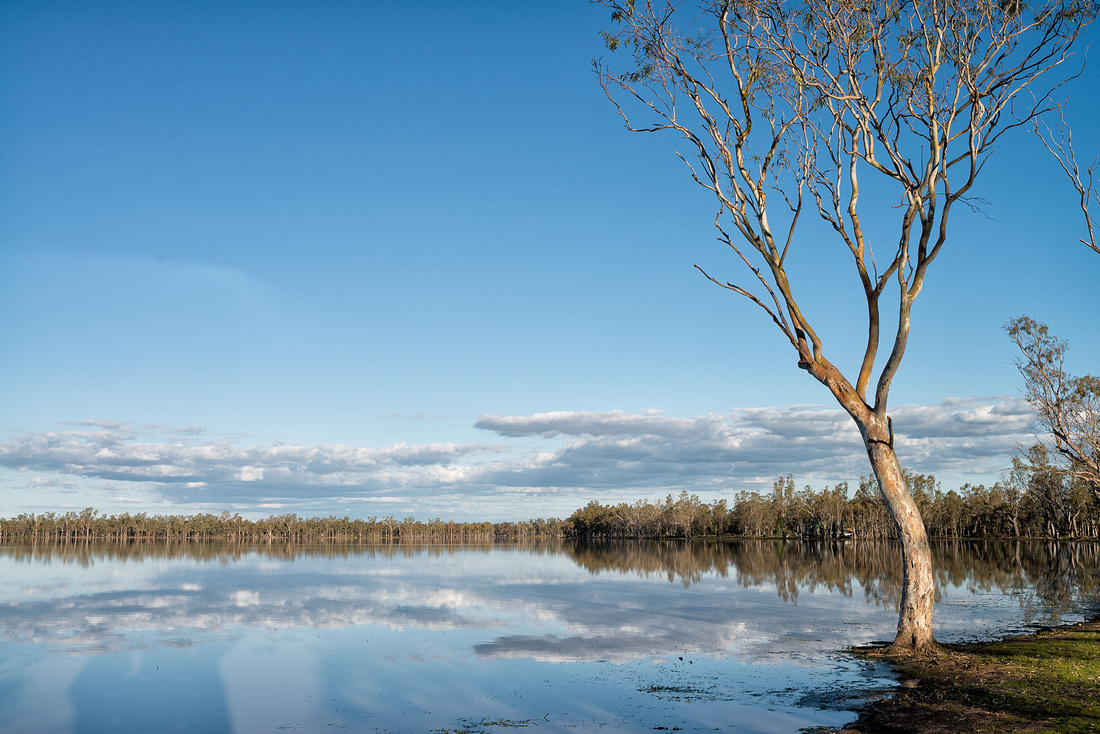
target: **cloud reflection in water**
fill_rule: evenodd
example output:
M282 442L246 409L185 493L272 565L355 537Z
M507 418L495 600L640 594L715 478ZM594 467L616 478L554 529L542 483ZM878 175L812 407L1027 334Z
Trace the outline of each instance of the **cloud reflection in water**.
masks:
M835 685L866 685L879 673L836 651L890 636L894 625L897 565L890 546L816 546L758 543L636 543L550 548L343 548L339 551L225 547L212 556L208 546L151 547L149 555L129 558L108 545L63 559L47 551L0 545L0 690L24 690L46 670L70 667L58 680L74 680L124 709L127 689L100 688L87 670L170 668L192 660L187 677L198 691L224 691L231 721L285 724L301 719L413 730L451 726L461 714L526 719L556 711L556 722L591 720L628 729L658 722L719 721L739 706L760 713L760 696L783 715L756 731L843 722L848 714L798 707L789 690ZM940 547L940 638L962 631L1019 627L1025 620L1012 590L1052 565L1049 552L1005 547L974 554ZM119 663L28 663L25 650L78 654L78 658L114 656ZM272 670L294 671L295 685L272 679ZM34 721L22 702L12 722Z

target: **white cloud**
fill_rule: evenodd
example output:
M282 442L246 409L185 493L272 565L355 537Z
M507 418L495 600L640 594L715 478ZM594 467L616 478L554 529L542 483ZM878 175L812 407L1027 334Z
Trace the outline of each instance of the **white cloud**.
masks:
M531 416L482 415L474 426L495 432L506 437L536 436L551 437L560 435L581 436L635 435L653 432L668 435L681 431L690 431L696 419L684 418L670 418L654 414L648 410L642 415L619 410L595 413L561 411L535 414Z
M246 445L237 440L204 440L210 433L200 428L168 429L103 421L83 421L67 430L23 434L0 444L0 467L36 475L21 483L26 491L33 492L79 478L98 480L118 495L133 495L124 488L136 488L174 507L280 508L320 515L350 507L367 513L502 519L566 514L590 499L623 501L688 490L709 497L768 486L776 476L793 473L799 482L818 484L857 479L868 472L864 450L849 417L838 408L805 405L774 408L756 408L690 417L672 417L656 411L550 412L524 416L482 415L475 426L498 435L500 444L428 443L377 448L342 445ZM950 399L931 406L900 406L892 412L896 446L903 466L950 481L993 481L1018 444L1028 442L1032 417L1027 403L1017 398Z

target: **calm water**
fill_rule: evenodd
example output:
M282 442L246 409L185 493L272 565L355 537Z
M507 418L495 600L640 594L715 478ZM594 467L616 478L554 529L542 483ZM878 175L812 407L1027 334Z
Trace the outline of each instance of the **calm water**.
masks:
M451 547L154 545L0 546L0 732L202 731L207 732L481 732L698 731L787 732L846 723L861 698L894 685L886 670L843 654L842 648L893 637L899 561L892 545L813 545L776 542ZM942 640L972 639L1041 624L1078 620L1097 609L1096 546L990 543L938 546L937 636Z

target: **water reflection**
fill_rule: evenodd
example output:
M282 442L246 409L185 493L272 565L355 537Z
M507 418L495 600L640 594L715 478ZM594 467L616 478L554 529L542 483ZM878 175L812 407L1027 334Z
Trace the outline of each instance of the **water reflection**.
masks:
M900 598L902 582L901 552L896 543L882 541L844 542L803 542L750 540L738 542L705 540L690 542L667 541L642 544L626 541L593 542L567 546L564 550L579 565L593 573L610 572L659 574L686 587L709 574L734 577L745 588L772 585L783 600L797 604L800 592L814 593L818 588L851 597L858 586L867 601L895 608ZM1015 596L1022 606L1025 624L1055 625L1080 614L1100 615L1100 544L1039 541L954 541L935 541L932 546L937 602L943 602L944 593L963 589L975 595L996 592Z
M793 731L803 726L840 724L849 718L842 695L802 698L806 693L878 686L882 671L836 652L844 647L892 637L901 561L894 545L699 541L459 546L280 545L215 543L0 545L0 708L6 712L0 731L64 731L150 728L158 710L189 730L243 731L339 726L355 730L423 731L477 727L492 732L491 721L525 722L529 730L651 730L656 726L747 731ZM1004 542L937 544L937 636L950 640L1079 618L1098 606L1097 545Z

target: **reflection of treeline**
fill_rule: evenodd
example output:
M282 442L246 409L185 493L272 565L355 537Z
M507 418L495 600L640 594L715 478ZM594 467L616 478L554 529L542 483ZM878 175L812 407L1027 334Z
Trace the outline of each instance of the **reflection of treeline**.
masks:
M771 585L785 601L796 601L800 592L823 588L852 596L859 588L867 600L886 606L894 606L900 597L903 570L897 542L874 540L852 542L702 539L691 541L650 541L611 540L579 542L561 547L580 566L594 574L604 572L659 574L688 586L709 574L733 578L748 589ZM934 576L938 594L951 587L964 588L974 592L1015 592L1030 616L1054 618L1086 606L1100 612L1100 544L1088 542L936 540L932 544Z
M748 588L772 583L784 600L796 600L800 588L812 590L818 587L837 590L851 596L853 579L862 582L868 594L880 599L893 600L901 587L900 551L894 543L887 541L870 541L850 543L761 540L754 539L738 540L701 539L692 541L673 540L644 542L625 540L586 541L564 546L564 550L580 566L592 573L608 572L658 574L688 586L709 574L725 577L732 575L742 585Z
M80 539L68 542L40 541L32 539L9 540L0 545L0 555L19 561L54 561L85 566L93 564L97 559L118 560L174 560L236 562L249 555L288 561L298 558L392 558L437 557L457 553L480 552L487 553L500 546L495 541L440 543L368 543L312 541L308 542L212 539L204 541L177 539L151 539L145 542L121 542L111 539ZM561 538L533 539L514 541L514 547L530 554L560 553Z
M730 579L747 588L771 587L787 602L797 602L801 593L821 588L851 596L861 594L868 602L887 607L896 606L902 588L902 566L897 541L861 540L850 542L713 538L690 540L569 540L533 537L511 541L512 547L534 555L563 553L587 572L656 575L687 586L710 574ZM1100 612L1100 542L934 540L932 546L936 594L951 588L1015 594L1028 619L1057 624L1062 616L1084 610L1093 618ZM471 552L487 553L500 546L494 541L441 543L413 542L358 543L338 540L301 542L219 538L203 541L178 538L123 542L111 539L80 539L64 542L10 539L0 545L0 555L18 561L47 561L88 566L100 559L145 561L170 560L234 563L249 555L288 561L298 558L424 558Z
M594 501L571 514L564 527L568 535L592 538L684 538L709 536L830 538L851 537L882 539L895 537L897 533L873 478L861 478L858 488L850 494L846 481L817 491L808 486L797 492L792 475L777 479L769 493L739 492L731 504L724 499L709 504L684 491L675 499L670 495L662 502L639 501L633 504L604 505ZM1057 474L1030 470L1016 472L991 487L967 485L944 492L933 476L905 472L909 486L931 536L949 538L1045 537L1050 538L1100 538L1100 509L1089 492Z
M463 523L433 519L423 522L410 517L399 520L393 517L358 519L336 516L308 518L288 514L252 520L227 512L184 516L135 514L103 515L90 507L81 512L22 514L12 519L0 519L0 540L20 538L60 541L91 539L134 540L174 539L199 540L215 539L285 541L355 541L369 543L425 542L438 543L460 543L510 541L541 537L561 537L563 524L556 519L493 523L485 522Z

